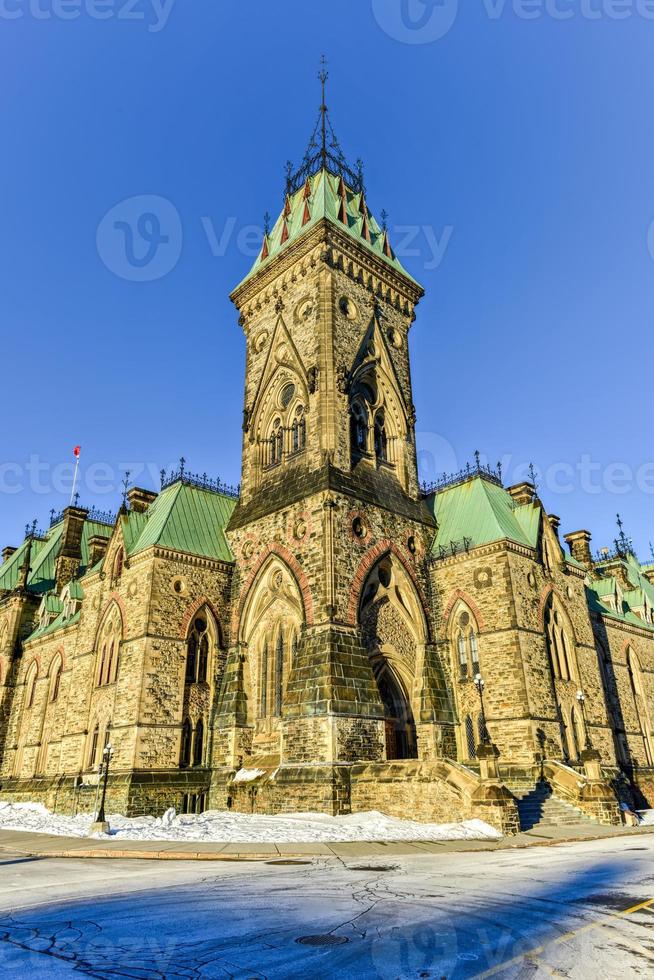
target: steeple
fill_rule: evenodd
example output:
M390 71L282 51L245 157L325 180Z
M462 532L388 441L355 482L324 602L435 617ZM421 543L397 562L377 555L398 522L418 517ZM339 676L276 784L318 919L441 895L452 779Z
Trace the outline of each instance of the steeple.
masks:
M353 166L348 163L332 124L327 100L326 85L329 76L324 57L318 77L321 87L321 100L316 122L300 165L296 169L291 161L287 161L283 210L272 227L268 215L265 220L260 252L251 270L234 293L298 239L326 221L375 254L385 265L389 265L406 279L412 288L422 294L422 289L403 267L392 248L389 232L385 219L380 225L369 209L364 184L363 163L358 159Z

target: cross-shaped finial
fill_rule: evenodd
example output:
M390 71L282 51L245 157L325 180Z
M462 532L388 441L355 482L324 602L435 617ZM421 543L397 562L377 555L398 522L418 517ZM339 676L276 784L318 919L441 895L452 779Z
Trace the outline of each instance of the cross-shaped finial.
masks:
M621 516L618 512L616 522L620 532L622 533L623 532L624 524L621 518Z
M180 474L182 478L184 475L185 469L185 465L186 461L183 455L180 459Z
M77 507L79 502L80 495L79 492L75 492L73 499L74 501L74 506Z
M160 471L160 475L161 487L162 488L165 481L166 475L166 471L163 467Z
M477 471L481 470L480 469L480 454L479 450L476 450L474 454Z
M528 472L531 484L533 485L536 490L538 486L536 475L536 471L533 462L529 464Z
M382 224L382 229L385 233L387 230L387 224L388 214L387 212L384 208L381 212Z
M268 237L270 230L270 222L271 218L270 214L267 210L264 216L264 236Z
M127 499L127 495L129 487L129 483L130 471L126 469L124 478L122 482L123 493L122 497L123 501L123 504L126 504Z

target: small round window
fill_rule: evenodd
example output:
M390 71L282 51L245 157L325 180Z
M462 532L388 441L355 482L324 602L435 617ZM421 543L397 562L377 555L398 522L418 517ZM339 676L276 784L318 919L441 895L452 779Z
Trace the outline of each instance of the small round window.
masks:
M280 401L283 408L287 408L291 402L295 394L295 385L291 383L288 384L282 389Z

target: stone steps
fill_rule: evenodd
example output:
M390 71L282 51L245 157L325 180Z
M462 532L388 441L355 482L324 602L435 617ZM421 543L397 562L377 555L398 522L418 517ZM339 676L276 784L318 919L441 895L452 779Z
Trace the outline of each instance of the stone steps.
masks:
M539 783L535 787L529 788L522 787L511 790L517 800L521 829L528 830L542 826L570 826L593 822L579 809L568 803L555 797L549 785Z

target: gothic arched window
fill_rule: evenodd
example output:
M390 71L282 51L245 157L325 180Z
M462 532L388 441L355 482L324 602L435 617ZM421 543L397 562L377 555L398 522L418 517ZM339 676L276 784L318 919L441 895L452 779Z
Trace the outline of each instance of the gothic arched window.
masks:
M98 748L100 727L99 729L99 723L96 723L91 739L90 744L88 760L88 767L95 767Z
M49 699L51 703L57 702L59 695L62 670L62 662L60 657L57 657L51 668L51 674L50 695Z
M31 709L34 703L37 677L38 673L37 663L33 662L29 669L26 680L26 685L25 706L27 710Z
M465 636L463 632L459 630L457 637L457 652L459 667L459 674L462 679L467 678L469 673L468 666L468 661Z
M375 455L378 461L387 461L387 441L385 417L383 410L379 410L375 416L374 433Z
M352 452L360 455L367 453L368 431L368 423L367 412L361 401L357 400L352 404L351 417L351 442Z
M187 644L187 653L185 679L186 684L201 683L206 683L209 675L210 645L210 639L208 618L204 615L199 615L194 620Z
M106 618L100 631L98 645L99 652L96 679L97 686L103 686L117 682L120 657L120 647L122 636L122 620L118 607L114 604Z
M192 727L189 719L188 718L183 721L180 750L180 767L185 767L189 766L191 759Z
M545 612L545 630L548 650L552 671L555 678L567 681L572 679L576 676L574 646L571 637L571 628L556 598L552 595L549 600Z
M652 734L640 663L632 648L627 647L627 665L630 685L636 713L636 717L643 740L645 751L646 764L650 766L654 765L654 753L652 745Z
M471 716L467 715L465 719L465 724L466 746L469 759L476 759L476 746L474 724Z
M476 624L469 610L461 605L454 614L452 622L454 630L453 636L455 661L458 667L459 679L464 680L477 674L480 668L479 653L479 645Z
M204 743L204 725L202 719L199 719L196 725L195 730L193 748L193 765L197 767L203 765Z

